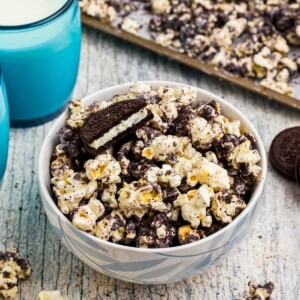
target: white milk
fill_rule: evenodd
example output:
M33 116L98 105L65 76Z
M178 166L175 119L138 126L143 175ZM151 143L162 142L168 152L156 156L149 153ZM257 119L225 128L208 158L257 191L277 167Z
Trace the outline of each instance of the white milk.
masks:
M0 26L14 26L27 24L35 22L43 19L51 15L60 9L68 0L0 0Z

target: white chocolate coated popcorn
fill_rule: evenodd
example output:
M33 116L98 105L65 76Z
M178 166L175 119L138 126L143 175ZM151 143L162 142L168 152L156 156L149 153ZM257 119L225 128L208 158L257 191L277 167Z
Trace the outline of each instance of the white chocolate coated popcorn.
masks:
M77 100L73 102L68 106L69 113L69 117L67 120L67 125L71 127L72 128L78 128L82 126L85 119L89 116L90 112L90 108L84 104L83 104L81 100Z
M168 164L164 164L161 168L156 167L152 167L148 169L145 175L145 178L148 182L153 183L159 182L160 183L165 184L168 186L172 187L176 187L180 186L181 182L181 176L173 172L173 168L169 165Z
M224 189L230 189L230 182L227 170L214 163L209 161L205 158L202 158L202 162L200 167L199 169L195 169L189 173L188 172L187 179L187 183L192 186L194 186L198 183L202 184L206 184L213 188L216 192L217 191Z
M110 184L104 188L102 193L101 200L104 202L108 203L110 207L114 209L118 208L118 203L116 199L117 189L117 185L115 184Z
M136 35L138 34L138 30L142 27L136 21L128 17L126 17L123 21L121 27L124 31L126 31L134 35Z
M89 232L93 234L95 230L96 222L96 220L104 214L105 210L104 206L103 205L99 200L94 197L92 197L86 205L80 206L76 212L74 214L72 220L73 225L80 230Z
M167 13L169 12L171 8L170 1L168 0L151 0L151 3L152 9L154 13L159 14Z
M142 152L142 156L148 159L153 159L164 162L169 160L170 156L175 156L179 155L183 153L184 146L187 144L188 140L185 138L181 138L176 136L168 135L160 135L153 140L149 146L149 147L144 148Z
M212 201L211 210L213 214L218 221L220 221L225 224L231 223L234 217L239 214L239 212L243 210L246 206L246 204L243 200L243 199L235 195L230 195L219 192L213 196ZM229 197L229 200L226 198Z
M249 165L249 170L256 178L262 169L256 164L262 159L256 149L252 150L250 149L251 145L251 143L247 138L243 143L233 149L228 158L228 160L233 167L237 169L238 169L240 164L245 163Z
M181 207L181 214L183 219L191 224L192 227L197 228L200 224L205 227L210 227L212 223L212 217L207 214L207 209L210 205L210 200L214 193L213 189L206 185L202 185L199 189L195 190L190 190L187 194L179 195L177 199L174 203L175 207L177 206Z
M50 167L51 173L54 177L56 173L65 166L70 166L71 162L70 156L69 158L67 154L65 151L64 151L61 144L60 144L56 146L54 151L53 154L53 159Z
M111 214L105 217L98 222L97 223L95 231L95 235L100 238L104 240L112 240L112 242L117 243L121 241L124 237L125 231L125 226L126 222L123 215L122 214L119 210L115 210L111 212Z
M86 171L87 177L91 180L101 180L102 183L111 184L120 182L120 179L121 167L118 161L110 154L106 153L107 154L101 154L95 157L94 161L93 159L87 161L84 166Z
M68 214L78 207L80 202L85 199L89 199L93 195L97 189L97 181L90 181L82 179L82 174L76 173L71 168L66 167L55 173L57 174L50 180L53 185L53 191L56 196L58 200L58 206L63 214Z
M134 215L139 218L141 218L147 213L149 209L163 212L168 210L167 205L163 202L162 195L162 191L158 185L155 186L150 183L146 181L140 180L140 182L133 182L129 184L125 183L123 187L119 191L119 207L122 213L128 218Z
M221 126L217 123L213 123L212 125L205 120L206 119L199 117L194 118L196 119L191 120L190 124L191 128L191 136L193 145L194 145L198 148L206 149L210 147L213 140L217 138L218 136L222 134L222 130Z

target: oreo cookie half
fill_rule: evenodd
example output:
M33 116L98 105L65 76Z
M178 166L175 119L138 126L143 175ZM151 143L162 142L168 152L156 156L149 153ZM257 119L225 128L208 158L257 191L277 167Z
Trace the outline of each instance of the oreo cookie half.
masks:
M271 145L269 155L270 161L275 168L281 173L295 180L295 172L297 161L300 156L300 127L294 127L285 130L279 133L274 139Z
M118 102L90 115L85 121L79 132L85 148L90 154L95 155L100 154L115 144L116 142L125 137L134 130L142 126L151 119L152 119L153 115L146 107L146 101L140 100L127 100Z

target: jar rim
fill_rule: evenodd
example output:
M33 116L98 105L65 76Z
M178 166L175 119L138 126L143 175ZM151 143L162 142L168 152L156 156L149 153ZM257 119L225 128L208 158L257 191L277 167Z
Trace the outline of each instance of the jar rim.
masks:
M78 1L76 0L67 0L65 4L58 10L52 14L40 20L26 24L18 25L0 25L0 30L16 30L29 29L41 26L50 22L54 20L60 16L67 11L69 7L73 4L74 1Z

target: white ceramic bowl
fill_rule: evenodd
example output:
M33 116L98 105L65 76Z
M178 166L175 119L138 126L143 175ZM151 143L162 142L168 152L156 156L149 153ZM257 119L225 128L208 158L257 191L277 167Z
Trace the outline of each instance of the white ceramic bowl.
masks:
M92 268L106 275L125 281L144 284L157 284L168 283L181 280L201 273L225 259L229 253L246 235L253 225L258 213L266 179L267 163L266 154L260 137L256 130L246 117L232 105L221 98L204 90L196 88L198 94L196 99L207 102L215 100L221 103L224 115L230 118L239 119L244 129L253 133L257 141L257 148L261 156L261 163L262 171L261 178L254 190L250 201L246 208L233 222L214 234L202 240L190 244L164 249L141 249L116 244L102 240L77 229L72 224L59 210L53 200L50 188L50 180L49 165L52 152L58 141L56 134L65 123L66 113L62 114L56 121L46 136L41 149L39 160L39 182L42 201L49 220L55 231L69 249L81 260ZM96 100L110 100L114 95L127 92L132 83L126 83L101 90L83 99L85 104L90 104ZM175 86L184 84L160 81L148 81L154 89L161 85Z

